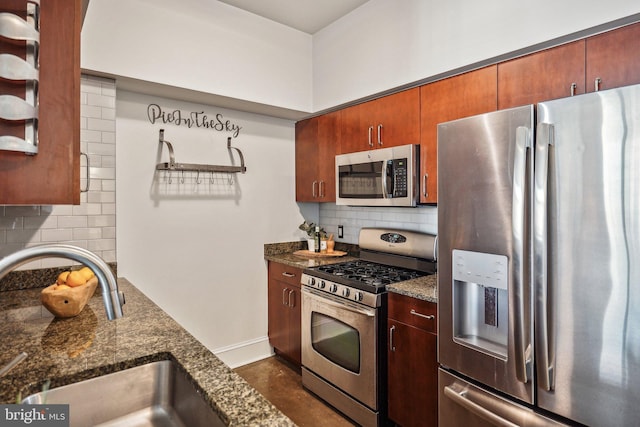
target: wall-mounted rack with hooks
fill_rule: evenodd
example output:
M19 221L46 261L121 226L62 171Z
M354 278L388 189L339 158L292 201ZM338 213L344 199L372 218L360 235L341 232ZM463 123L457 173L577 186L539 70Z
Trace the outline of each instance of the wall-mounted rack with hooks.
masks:
M24 88L24 98L10 94L0 94L0 118L8 123L24 124L24 137L11 134L0 135L0 150L17 151L35 155L38 151L38 112L40 25L40 0L25 0L25 10L14 12L4 11L0 12L0 37L18 46L24 43L25 51L18 55L14 54L15 49L8 49L12 53L0 52L0 78ZM20 16L23 12L25 17Z
M160 129L159 134L159 141L161 145L166 144L168 148L170 160L169 162L160 163L156 165L156 170L163 171L176 171L210 173L245 173L246 169L242 152L237 148L231 146L231 137L228 137L227 142L227 148L229 151L234 150L238 153L240 160L240 166L213 165L205 164L179 163L175 162L175 157L173 147L171 143L164 139L164 129Z

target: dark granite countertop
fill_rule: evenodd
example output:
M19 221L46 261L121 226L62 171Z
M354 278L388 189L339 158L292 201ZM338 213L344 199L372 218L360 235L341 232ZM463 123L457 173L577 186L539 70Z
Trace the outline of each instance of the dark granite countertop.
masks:
M178 363L227 425L236 426L295 426L292 422L176 322L125 279L119 279L118 283L126 298L123 318L112 321L107 320L100 291L96 293L79 316L67 319L55 319L40 303L40 288L0 292L0 367L24 350L29 356L0 380L0 403L14 403L19 392L23 397L40 391L44 382L50 378L52 388L154 361L170 359Z
M264 259L268 261L276 262L298 268L302 269L324 265L333 264L358 259L353 255L358 253L358 249L353 245L337 244L335 249L348 253L344 256L310 257L298 255L294 255L294 252L302 249L306 249L306 242L293 242L266 244L264 246Z
M290 242L286 243L265 244L264 251L264 259L270 261L277 262L301 269L323 265L349 261L357 259L357 249L354 245L342 247L341 250L350 252L343 257L313 258L307 258L292 254L296 251L302 248L305 242ZM388 291L432 302L437 303L437 274L393 284L386 287Z
M438 302L437 284L437 274L435 275L424 276L419 278L392 284L386 286L387 291L396 293L431 302L436 303Z

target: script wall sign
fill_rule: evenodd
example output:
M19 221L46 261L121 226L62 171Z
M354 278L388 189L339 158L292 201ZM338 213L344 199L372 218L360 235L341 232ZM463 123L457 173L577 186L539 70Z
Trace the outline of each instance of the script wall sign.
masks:
M233 123L229 120L224 118L222 114L218 113L213 116L209 116L203 111L184 112L178 109L172 110L165 110L157 104L149 104L147 108L147 114L149 121L153 124L160 122L164 124L173 124L177 126L186 126L189 128L205 128L221 132L231 132L234 139L238 136L242 127Z

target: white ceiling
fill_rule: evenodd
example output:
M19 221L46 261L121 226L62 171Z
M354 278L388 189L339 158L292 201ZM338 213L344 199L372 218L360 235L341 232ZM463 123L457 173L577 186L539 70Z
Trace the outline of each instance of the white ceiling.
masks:
M369 0L218 0L222 2L307 33L312 34L325 27L368 1Z

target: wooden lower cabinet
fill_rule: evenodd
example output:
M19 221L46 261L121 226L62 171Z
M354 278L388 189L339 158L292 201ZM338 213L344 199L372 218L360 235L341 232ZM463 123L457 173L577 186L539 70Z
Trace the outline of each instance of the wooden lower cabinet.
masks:
M401 295L389 293L388 331L389 336L388 357L388 418L397 425L404 427L421 426L419 427L437 426L438 402L436 312L436 304Z
M269 262L268 269L268 333L269 341L278 355L299 366L301 362L301 305L300 282L302 270L279 263Z

